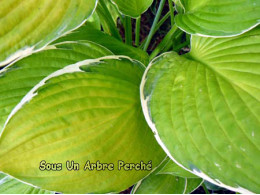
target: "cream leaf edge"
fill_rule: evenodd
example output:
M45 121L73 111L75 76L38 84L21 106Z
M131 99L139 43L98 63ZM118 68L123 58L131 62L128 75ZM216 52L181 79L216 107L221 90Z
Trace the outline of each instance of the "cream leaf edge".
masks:
M145 118L155 137L158 143L166 153L170 159L174 161L177 165L189 172L194 174L201 178L210 182L218 186L234 191L241 193L251 194L255 194L254 193L246 189L239 186L237 187L228 186L217 179L214 179L210 177L206 174L199 170L194 169L190 170L184 166L173 157L168 149L161 139L155 124L152 120L152 119L149 113L148 103L150 99L150 95L146 97L144 95L144 88L146 83L148 71L149 71L155 61L165 55L172 52L167 52L165 53L160 55L151 61L149 65L148 65L142 78L141 84L140 87L140 95L142 108Z

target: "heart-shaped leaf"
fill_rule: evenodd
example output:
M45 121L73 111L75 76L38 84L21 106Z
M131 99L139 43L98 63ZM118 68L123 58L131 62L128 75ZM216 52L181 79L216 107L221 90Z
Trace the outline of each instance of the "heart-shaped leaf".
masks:
M109 57L100 59L83 61L76 64L67 66L63 69L57 71L45 78L28 93L13 110L8 119L0 139L0 170L21 180L48 190L69 193L95 193L118 192L136 183L150 172L152 168L157 166L166 155L158 145L144 119L140 103L139 86L145 67L140 63L123 57ZM89 170L89 163L113 163L115 170ZM140 170L141 166L127 170L130 166L118 168L125 163L146 163L145 170ZM74 171L67 170L72 161L78 164L80 170ZM58 163L52 167L57 171L46 171L47 163Z
M16 0L12 1L8 0L0 0L0 26L1 30L0 37L0 66L5 65L18 58L29 54L34 51L41 49L49 43L66 33L74 29L85 22L85 21L92 13L96 5L96 0L55 0L57 1L49 0L25 0L27 1Z
M112 0L117 6L120 12L121 12L125 15L127 15L133 17L138 17L148 9L151 5L153 1L154 0L133 0L129 1L121 0Z
M191 51L188 55L180 56L173 52L164 54L153 61L149 66L143 78L141 89L143 110L149 124L155 133L158 141L171 158L186 169L190 170L195 174L217 185L239 192L260 192L260 168L260 144L260 37L260 27L239 36L230 38L209 38L192 36L192 44Z
M49 191L40 189L21 182L13 178L2 173L0 173L0 194L54 194L54 192Z
M251 29L260 23L260 0L195 0L174 0L178 8L179 11L181 6L183 10L175 17L176 24L182 29L187 32L191 34L199 34L209 36L216 36L218 37L239 35Z
M68 42L60 43L50 47L50 48L27 57L0 71L0 133L8 116L12 110L31 89L39 82L44 78L50 74L68 65L87 59L93 59L101 57L108 55L113 55L110 51L106 49L101 46L91 42L85 41L79 42Z

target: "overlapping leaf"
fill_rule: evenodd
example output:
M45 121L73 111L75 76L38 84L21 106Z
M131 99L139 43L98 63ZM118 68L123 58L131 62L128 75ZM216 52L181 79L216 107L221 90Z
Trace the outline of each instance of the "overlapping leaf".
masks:
M174 0L177 6L179 13L175 19L177 25L182 29L187 32L191 34L199 34L209 36L230 36L237 35L249 30L260 22L260 1L258 0L197 0Z
M62 42L70 40L70 41L75 40L73 41L82 40L86 40L94 42L99 44L107 48L111 51L116 55L123 55L131 57L131 58L139 61L146 65L149 63L149 57L147 53L140 49L132 47L123 43L115 38L110 36L106 34L101 31L94 29L90 26L88 25L84 25L78 29L55 41L55 43L60 42Z
M157 140L168 154L185 168L190 170L197 175L213 183L239 192L260 192L260 167L259 163L260 159L260 87L260 27L237 37L217 39L192 36L192 43L191 52L185 56L179 56L173 52L162 55L151 63L144 76L141 89L143 109L150 126L156 134Z
M31 89L39 82L44 78L50 74L68 65L73 64L79 61L97 58L112 54L110 51L94 43L86 41L79 42L68 42L60 43L50 47L50 48L32 55L23 59L8 67L0 71L0 133L8 116L12 110Z
M0 193L3 194L53 194L55 193L50 191L39 189L41 188L36 188L29 185L21 182L2 173L0 173Z
M120 12L121 12L126 15L133 17L138 17L150 7L153 1L154 0L134 0L130 1L120 0L112 0L117 6Z
M0 73L0 121L0 132L1 132L5 122L11 112L14 108L21 100L37 83L50 74L70 64L87 59L97 58L108 55L113 55L110 51L103 47L94 43L86 41L79 42L66 42L57 44L41 52L32 55L23 59L4 69ZM2 179L0 187L0 193L46 193L49 191L46 191L26 185L19 181L5 174L1 174Z
M157 172L160 174L169 174L180 177L185 178L198 178L197 176L191 173L179 166L171 160L167 160L169 161Z
M153 135L146 123L142 113L139 97L139 85L145 67L141 63L122 57L109 57L96 60L90 60L67 66L63 69L57 71L45 78L31 90L15 108L8 120L0 139L0 170L21 180L48 190L69 193L93 193L118 192L132 185L147 175L150 171L139 171L133 170L129 171L119 170L117 166L119 160L129 163L152 162L153 167L157 166L165 156L164 153L154 139ZM84 170L84 165L89 160L93 163L99 162L104 163L113 163L115 167L113 171ZM39 166L42 160L51 163L62 163L63 167L62 171L40 171ZM79 171L68 171L65 164L69 159L80 165Z
M132 193L137 194L188 194L192 192L198 188L201 184L204 181L200 178L195 178L193 174L191 174L185 170L181 168L180 168L178 172L176 168L172 169L172 167L177 167L179 166L176 164L171 160L167 158L153 173L146 178L139 182L135 185L132 191ZM167 170L167 172L164 171Z
M2 0L0 3L0 26L1 30L0 35L0 66L5 65L14 60L29 53L42 48L52 41L56 39L67 32L72 30L82 24L93 11L96 4L96 0L55 0L57 1L49 0L25 0L27 1L19 0Z

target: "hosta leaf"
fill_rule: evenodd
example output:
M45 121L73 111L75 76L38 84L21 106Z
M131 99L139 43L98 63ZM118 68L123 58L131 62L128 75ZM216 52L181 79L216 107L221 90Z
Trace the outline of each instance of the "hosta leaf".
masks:
M113 37L109 36L109 35L104 33L101 31L94 29L91 26L85 25L78 29L55 41L55 43L60 42L71 40L77 41L78 40L86 40L94 42L99 44L107 48L111 51L116 55L123 55L128 56L141 62L146 65L149 63L149 57L147 53L140 49L127 45Z
M162 173L162 169L169 164L175 164L174 162L168 159L167 159L150 175L135 185L132 191L133 194L187 194L192 192L198 188L201 184L203 180L199 178L187 178L175 176L174 174L170 173Z
M5 65L15 59L42 48L65 33L74 29L80 25L90 16L94 9L96 4L96 0L59 0L55 1L51 0L25 0L27 1L19 0L1 0L0 5L0 26L1 30L0 37L0 66Z
M177 177L173 175L169 174L165 174L159 175L161 174L157 175L153 175L149 176L143 180L138 183L133 190L134 191L131 193L137 194L184 194L185 192L186 184L186 180L185 178Z
M175 0L178 8L182 7L183 11L178 14L175 19L177 25L182 29L187 32L191 34L199 34L209 36L232 36L241 34L251 29L255 26L260 23L260 1L258 0L198 0Z
M143 78L141 90L144 113L160 144L172 159L195 174L215 184L240 192L260 192L260 163L260 139L260 69L260 27L237 37L219 39L192 36L191 52L185 56L179 56L174 52L165 54L154 60L149 66Z
M54 192L49 191L34 187L31 186L27 184L21 182L13 178L2 173L0 173L0 194L54 194Z
M57 44L43 51L39 52L27 57L0 71L0 133L8 116L12 110L31 89L39 82L44 78L50 74L66 66L86 59L90 59L102 57L108 55L113 55L110 51L106 49L101 46L91 42L85 41L80 42L66 42Z
M130 1L120 0L112 0L117 6L120 12L121 12L125 15L127 15L133 17L138 17L148 9L151 5L153 1L154 0L134 0Z
M158 173L159 174L169 174L180 177L187 178L197 178L197 176L191 173L179 166L171 160L169 159L167 163L166 163L164 167L162 167Z
M143 116L139 98L139 85L145 68L141 63L122 57L108 57L102 59L82 61L76 64L67 66L63 69L57 71L45 78L31 90L15 108L8 119L0 139L0 170L21 180L48 190L69 193L95 193L118 192L132 185L147 175L151 171L118 170L118 161L129 163L151 162L153 167L157 166L166 155L157 144ZM84 170L85 163L89 160L92 164L98 161L102 163L113 163L115 167L113 171ZM62 171L40 171L39 166L42 160L51 163L62 163ZM69 160L78 163L80 167L78 171L68 171L65 164Z

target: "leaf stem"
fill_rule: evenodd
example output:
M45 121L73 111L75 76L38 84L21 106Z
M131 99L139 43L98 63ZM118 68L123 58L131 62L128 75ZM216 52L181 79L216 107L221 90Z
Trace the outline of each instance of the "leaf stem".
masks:
M168 13L164 16L163 17L157 24L153 35L157 32L157 31L164 23L169 17L170 16L170 12L166 12ZM143 48L145 41L146 43L147 38L148 37L146 37L140 46L140 48Z
M172 40L174 36L174 35L178 29L178 28L175 24L166 35L159 45L156 47L150 56L150 60L151 60L155 57L160 53L163 51L168 49L169 48L169 44L172 44Z
M174 18L174 14L175 8L173 6L173 1L172 0L168 0L169 7L171 18L171 25L173 26L175 23Z
M132 45L132 24L131 17L127 16L125 16L125 43L129 45Z
M113 19L108 9L104 0L100 0L98 4L97 9L96 8L97 13L101 20L101 23L105 32L111 35L119 40L123 40L122 39L117 28L116 24Z
M210 193L207 188L205 184L203 182L202 186L206 194L210 194Z
M146 51L147 51L148 48L152 38L155 32L156 26L160 18L164 5L166 0L161 0L154 20L150 31L147 38L146 42L145 42L143 50Z
M140 44L140 30L141 20L141 16L139 16L136 20L135 36L135 45L138 47Z

